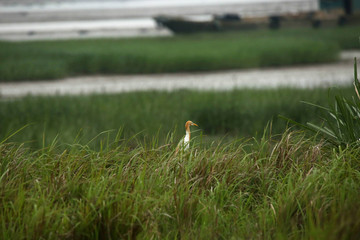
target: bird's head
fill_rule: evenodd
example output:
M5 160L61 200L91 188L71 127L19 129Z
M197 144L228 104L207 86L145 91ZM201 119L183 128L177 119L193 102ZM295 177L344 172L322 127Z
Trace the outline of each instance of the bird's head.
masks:
M190 127L190 126L194 126L192 125L197 126L198 126L198 125L189 120L189 121L186 122L185 127L187 129L191 128Z

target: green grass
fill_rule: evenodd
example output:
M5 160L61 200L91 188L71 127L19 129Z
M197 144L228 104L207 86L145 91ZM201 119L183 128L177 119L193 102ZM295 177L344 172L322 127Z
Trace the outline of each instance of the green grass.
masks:
M360 235L360 187L360 172L359 149L344 149L339 152L331 150L299 133L286 132L276 141L265 135L260 141L246 140L208 147L201 145L201 139L197 139L191 152L174 156L175 145L171 136L162 146L156 138L149 142L138 141L135 146L120 134L99 150L95 150L86 145L69 145L62 151L56 141L36 151L30 150L23 145L0 143L0 239L7 239L283 239L357 239Z
M207 135L207 139L213 139L227 135L228 138L258 136L269 121L273 123L272 130L274 134L283 132L286 127L287 122L278 118L278 115L286 116L301 123L312 121L319 124L321 110L309 106L299 102L303 100L327 106L328 90L324 89L304 90L288 89L266 90L254 90L246 89L226 92L202 92L188 91L166 92L142 92L107 95L39 97L28 97L23 99L0 101L0 139L27 124L32 124L15 136L12 141L23 142L29 142L34 148L42 148L44 140L48 145L57 135L59 142L73 142L76 137L78 143L85 144L102 131L113 130L109 137L114 137L118 129L123 128L124 136L129 137L140 132L139 138L147 136L151 139L153 135L159 134L159 140L163 142L167 133L175 131L175 138L179 139L184 133L184 125L187 120L191 120L199 125L197 136L201 133ZM353 87L341 89L347 96L353 95ZM93 143L98 143L100 138ZM104 133L103 138L108 136Z
M286 65L328 62L337 60L340 49L358 48L359 27L345 27L343 28L319 29L286 29L274 31L267 30L261 31L217 34L202 34L196 35L146 39L114 39L20 42L0 42L0 81L5 82L29 80L55 79L69 76L103 74L129 74L175 72L212 71L217 70Z
M333 147L321 139L288 129L282 129L280 134L276 136L272 133L282 126L275 122L264 129L268 115L281 114L293 118L312 120L319 114L292 105L300 99L323 105L324 99L333 100L332 95L321 89L312 90L279 89L275 90L238 90L230 92L197 92L183 91L172 93L156 92L134 93L105 96L29 98L0 102L0 233L0 239L200 239L358 239L360 235L360 144L355 144ZM235 135L232 141L222 142L217 138L210 144L211 136L198 134L192 139L190 151L174 153L178 141L177 132L169 129L181 120L182 124L190 116L209 134L222 134L230 130ZM105 131L94 138L88 137L101 128L109 128L114 123L118 126L123 120L126 125L112 136ZM239 138L240 131L262 125L259 137ZM35 143L39 133L45 134L40 147L26 145L26 134L31 133ZM150 132L157 131L152 137L142 138L143 134L131 135L138 127ZM354 88L343 88L341 97L354 96ZM86 143L81 143L81 136L76 136L78 126L83 126ZM31 121L35 124L23 130L15 128ZM349 125L355 119L345 118L339 124ZM359 112L359 105L351 105L349 111ZM48 132L61 134L50 139L45 136ZM75 137L68 142L69 137Z

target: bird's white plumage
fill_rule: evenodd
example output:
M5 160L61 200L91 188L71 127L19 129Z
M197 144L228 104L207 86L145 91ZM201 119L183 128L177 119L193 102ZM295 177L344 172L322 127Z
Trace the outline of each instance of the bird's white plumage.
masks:
M178 150L185 151L183 150L187 150L189 149L190 135L187 131L185 137L180 140L178 146L177 145Z
M186 134L183 140L183 147L185 150L189 149L190 136L189 132L186 132Z

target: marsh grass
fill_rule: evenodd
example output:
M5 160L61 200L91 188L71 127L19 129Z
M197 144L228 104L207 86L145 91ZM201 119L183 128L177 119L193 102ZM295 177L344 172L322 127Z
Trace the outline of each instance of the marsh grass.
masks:
M98 151L87 145L69 144L64 151L56 140L35 151L27 148L22 144L0 143L0 239L194 239L308 239L355 239L360 235L359 205L360 189L359 149L346 149L339 152L333 151L298 132L286 131L275 140L266 131L261 139L243 139L224 144L202 145L202 138L194 138L190 152L174 156L175 145L172 132L163 145L155 136L151 142L138 140L136 146L119 132L116 138L104 143Z
M0 139L28 124L30 125L12 138L11 141L22 142L40 149L45 143L49 145L56 136L60 143L72 143L75 138L79 144L95 146L101 138L115 138L118 129L122 129L125 136L130 137L137 134L139 138L147 137L150 141L154 135L159 135L159 142L164 142L167 132L174 132L176 140L185 135L184 124L187 120L192 120L200 126L195 134L202 132L209 139L221 138L225 135L227 140L240 137L261 136L264 126L271 120L273 134L282 133L286 127L287 122L278 118L279 113L304 124L309 121L320 123L321 110L301 103L302 100L322 105L327 105L328 90L324 89L305 90L293 89L255 90L245 89L221 92L209 91L202 92L192 91L160 92L140 92L109 95L69 96L39 97L29 97L21 99L0 101ZM341 89L345 96L353 96L353 87ZM109 131L100 136L90 143L88 141L104 131Z
M5 82L31 80L57 79L70 76L104 74L135 74L150 73L212 71L218 70L301 64L305 64L334 61L338 59L339 49L352 48L358 48L358 27L343 27L345 28L322 29L302 29L215 34L201 34L189 36L181 36L147 39L102 39L80 40L24 42L0 42L0 81Z

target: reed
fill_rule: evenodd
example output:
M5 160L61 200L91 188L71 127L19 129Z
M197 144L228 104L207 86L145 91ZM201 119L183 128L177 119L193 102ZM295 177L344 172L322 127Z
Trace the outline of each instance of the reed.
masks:
M103 143L102 147L96 150L87 145L69 144L64 151L55 140L35 151L27 148L22 144L13 144L6 142L0 144L0 200L0 239L176 239L242 238L261 239L287 238L298 239L310 238L319 239L353 239L360 235L359 181L359 148L349 148L337 153L299 132L285 131L277 141L266 132L260 140L248 139L239 140L224 144L215 143L209 147L201 144L201 138L194 138L190 152L174 156L176 144L171 136L161 145L156 137L150 142L138 141L135 145L120 133L115 138Z

